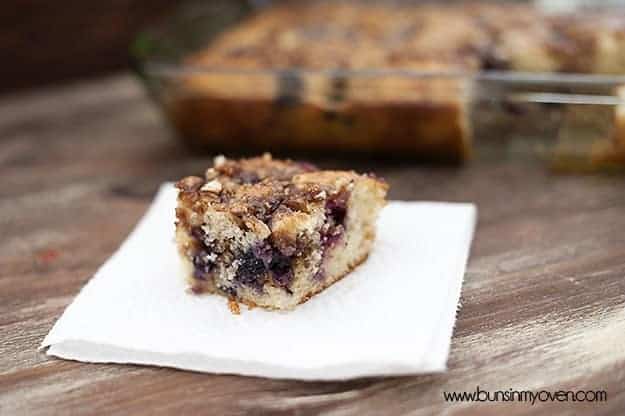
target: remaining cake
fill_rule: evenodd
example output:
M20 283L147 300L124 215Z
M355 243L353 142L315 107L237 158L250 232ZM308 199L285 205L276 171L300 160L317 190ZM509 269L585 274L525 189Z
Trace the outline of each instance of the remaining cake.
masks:
M475 95L469 78L448 76L488 70L546 72L625 73L625 15L610 12L550 13L529 3L473 1L451 3L390 1L313 1L284 2L262 9L215 37L201 50L183 60L186 67L199 70L179 78L165 96L167 112L180 132L194 144L227 149L254 148L283 150L287 149L394 155L460 161L468 158L473 147L471 119L480 119L483 109L479 103L472 107ZM415 77L393 72L404 70L444 75ZM359 71L381 71L374 76L358 75Z
M331 285L366 259L374 241L376 216L385 203L387 185L374 177L347 171L319 171L311 164L274 160L267 154L262 157L235 161L217 157L213 167L207 170L205 177L187 177L177 183L179 194L176 212L176 237L179 250L186 265L189 285L194 293L217 293L244 304L274 309L290 309Z
M621 170L625 163L625 104L615 105L614 111L609 107L604 110L605 113L612 112L612 127L611 131L599 140L592 142L591 162L606 168L616 168ZM615 89L614 95L620 99L624 104L625 102L625 85L621 85ZM608 121L603 123L609 125ZM600 129L595 129L601 131Z
M351 70L387 69L446 70L473 70L488 69L538 72L625 73L625 13L621 10L574 10L550 12L528 2L457 1L446 4L434 1L407 2L387 1L370 2L309 0L302 2L287 2L263 9L211 41L206 48L188 57L186 64L197 67L243 70L298 68L316 70L346 69Z

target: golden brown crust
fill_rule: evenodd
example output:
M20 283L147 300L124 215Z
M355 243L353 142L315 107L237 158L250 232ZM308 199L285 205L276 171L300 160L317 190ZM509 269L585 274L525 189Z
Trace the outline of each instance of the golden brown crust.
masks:
M230 312L234 315L238 315L242 312L240 312L240 307L237 301L233 298L229 298L228 301L228 305Z
M433 92L429 99L427 93L415 93L402 100L384 100L350 101L349 105L338 109L327 109L325 105L305 100L291 106L276 105L276 96L255 99L241 98L226 98L195 85L181 86L172 96L166 107L169 116L181 134L181 138L197 148L219 149L229 151L251 150L325 152L366 155L384 155L456 162L468 159L471 154L471 135L469 123L468 104L462 97L469 94L466 83L448 79L447 83L455 84L455 93ZM414 86L407 91L419 91ZM425 83L415 79L414 84Z
M237 160L217 159L214 167L206 171L206 179L193 176L184 178L177 182L176 186L180 190L179 199L184 205L190 206L194 212L202 213L209 207L215 211L227 212L235 215L243 221L248 228L254 228L256 218L270 226L272 217L287 212L291 214L298 211L308 212L328 195L338 192L339 188L358 178L358 173L347 171L318 171L314 165L288 160L274 160L269 153L261 157ZM381 180L375 179L386 190L389 186ZM178 218L184 222L187 218ZM180 217L185 217L181 212Z

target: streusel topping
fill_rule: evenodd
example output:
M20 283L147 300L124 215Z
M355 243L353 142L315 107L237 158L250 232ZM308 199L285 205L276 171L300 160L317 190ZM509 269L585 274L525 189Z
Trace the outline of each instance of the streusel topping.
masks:
M210 205L211 209L230 213L241 217L252 216L269 225L275 213L287 211L309 211L311 205L317 205L343 189L336 189L332 172L319 172L314 165L287 160L283 161L274 160L267 154L261 157L232 161L217 157L214 167L207 170L205 178L189 177L180 180L176 185L181 192L180 197L193 204L194 212L202 212ZM342 185L349 188L349 177Z

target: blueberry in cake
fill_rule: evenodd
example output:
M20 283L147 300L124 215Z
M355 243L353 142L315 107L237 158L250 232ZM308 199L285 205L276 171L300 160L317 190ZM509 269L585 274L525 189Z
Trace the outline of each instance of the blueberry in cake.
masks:
M291 309L334 283L366 259L374 241L376 216L384 205L388 185L371 175L360 175L350 171L319 171L312 164L275 160L267 154L257 158L234 160L217 157L212 168L208 169L204 177L187 177L176 183L179 193L176 211L176 238L179 251L186 266L188 282L193 293L217 293L244 304L272 309Z

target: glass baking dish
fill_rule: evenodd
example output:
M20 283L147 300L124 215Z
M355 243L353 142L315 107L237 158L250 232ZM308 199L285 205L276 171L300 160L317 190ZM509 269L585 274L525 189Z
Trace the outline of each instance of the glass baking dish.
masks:
M140 34L133 45L132 52L140 76L181 139L195 148L211 152L254 153L268 150L283 156L307 152L405 158L432 161L456 162L508 158L529 158L545 161L552 169L577 171L620 170L625 166L625 75L506 70L491 55L483 59L484 64L477 69L434 64L422 65L418 68L397 66L392 68L325 66L322 58L312 68L302 64L259 67L240 65L207 64L191 58L227 33L272 7L284 7L285 1L216 0L211 2L189 3L165 24ZM625 35L625 12L614 6L609 13L622 26ZM552 6L547 0L536 7ZM324 48L315 48L325 54Z

